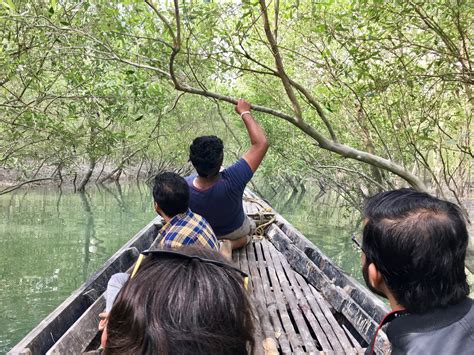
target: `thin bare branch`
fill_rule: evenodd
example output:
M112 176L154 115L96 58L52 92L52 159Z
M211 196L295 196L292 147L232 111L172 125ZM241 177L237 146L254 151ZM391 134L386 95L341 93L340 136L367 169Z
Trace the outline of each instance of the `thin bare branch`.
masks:
M178 40L170 23L166 18L156 7L150 0L145 0L145 2L154 12L164 24L171 36L173 41L173 47L177 45Z
M274 58L277 71L281 80L288 97L292 103L293 109L295 115L297 120L302 121L302 111L284 68L283 61L279 51L279 48L271 30L270 25L267 9L267 4L266 6L265 0L259 0L263 19L264 23L264 27L265 33L271 48L272 54Z

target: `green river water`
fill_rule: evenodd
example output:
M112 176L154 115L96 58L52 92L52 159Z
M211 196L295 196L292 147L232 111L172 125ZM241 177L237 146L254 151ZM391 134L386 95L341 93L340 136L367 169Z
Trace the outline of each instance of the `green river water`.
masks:
M41 188L20 190L0 197L0 353L6 352L76 289L120 247L155 216L150 191L146 185L112 185L105 187L90 187L86 194L77 194L52 188ZM343 206L343 200L328 194L318 197L318 191L309 190L305 193L296 193L283 189L277 193L270 191L262 192L276 210L302 232L339 265L360 280L360 258L350 239L350 235L360 224L359 213Z

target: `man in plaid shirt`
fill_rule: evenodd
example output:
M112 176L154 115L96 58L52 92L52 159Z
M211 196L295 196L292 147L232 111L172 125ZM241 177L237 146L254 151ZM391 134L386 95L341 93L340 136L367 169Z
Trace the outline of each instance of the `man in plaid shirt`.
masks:
M190 245L200 246L210 248L215 250L219 250L219 245L216 237L212 229L206 220L198 214L192 212L189 208L189 189L185 179L174 173L166 172L155 176L153 192L154 200L154 206L157 213L164 219L165 223L150 249L175 248Z
M199 215L192 212L189 208L189 190L187 182L180 175L170 172L164 172L155 177L153 190L154 206L157 213L164 219L165 223L155 240L149 249L178 248L189 245L199 246L216 250L219 250L219 245L216 237L211 227L205 219ZM103 329L106 323L106 318L112 307L118 293L130 277L129 273L115 273L108 282L106 293L106 311L100 314L99 330Z
M188 245L197 245L217 250L219 249L217 240L212 229L206 220L199 215L194 213L188 208L187 211L177 215L172 218L163 226L158 235L157 240L159 240L160 249L165 248L177 248Z

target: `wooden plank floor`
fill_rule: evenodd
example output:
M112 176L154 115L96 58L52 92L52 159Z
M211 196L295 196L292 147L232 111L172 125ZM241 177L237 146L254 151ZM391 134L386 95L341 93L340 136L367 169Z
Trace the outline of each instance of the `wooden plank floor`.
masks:
M249 285L259 323L257 327L259 331L256 338L257 344L257 353L279 353L288 354L292 353L333 354L349 354L364 353L359 344L345 330L336 320L328 303L313 286L307 283L303 277L292 269L283 255L265 238L255 238L246 248L234 252L233 259L237 266L250 275ZM255 203L247 202L244 205L247 213L253 213L260 209Z

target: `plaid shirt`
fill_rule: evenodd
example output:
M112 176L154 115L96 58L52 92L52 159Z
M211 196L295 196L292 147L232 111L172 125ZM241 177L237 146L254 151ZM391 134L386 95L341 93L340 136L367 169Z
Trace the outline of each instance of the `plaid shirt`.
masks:
M160 240L160 247L166 247L177 248L188 245L191 245L207 247L215 250L219 250L219 247L217 239L211 227L204 218L188 209L187 212L175 216L163 226L158 235L157 240Z

